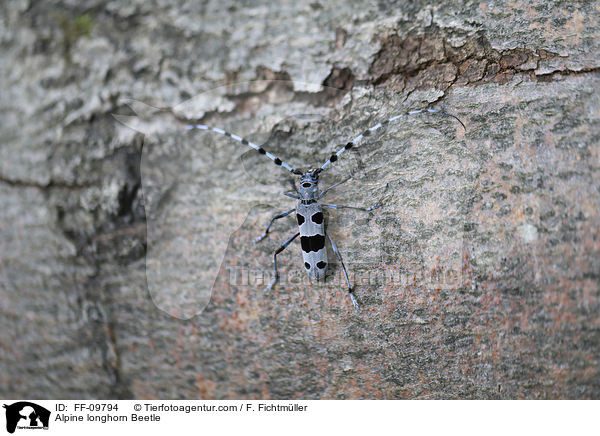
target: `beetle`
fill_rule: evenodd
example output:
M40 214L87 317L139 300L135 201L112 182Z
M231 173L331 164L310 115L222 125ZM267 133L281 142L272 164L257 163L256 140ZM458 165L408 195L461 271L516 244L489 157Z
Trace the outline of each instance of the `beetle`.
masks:
M282 167L293 174L299 176L299 186L295 192L285 192L286 196L298 200L296 207L280 213L273 217L262 234L252 241L256 243L267 237L270 229L274 222L295 212L298 226L298 231L290 237L274 252L273 257L274 276L264 290L268 291L277 283L279 276L277 265L277 255L286 249L296 238L300 237L304 267L311 279L321 280L325 278L328 267L328 262L326 248L326 239L330 244L332 249L340 263L347 283L347 291L356 310L359 309L341 254L334 242L326 230L323 212L323 208L340 209L344 208L370 212L380 207L381 203L368 207L361 207L338 205L318 202L328 191L347 181L346 179L319 192L319 175L331 164L337 161L340 155L346 151L351 149L362 139L369 136L375 131L407 115L414 115L425 112L432 113L437 113L454 118L465 128L463 123L457 117L442 110L428 108L405 112L394 116L378 123L367 129L330 156L322 166L304 171L292 167L260 146L242 137L222 129L201 124L193 124L185 126L189 130L202 130L211 131L231 138L255 150L273 161L276 166Z

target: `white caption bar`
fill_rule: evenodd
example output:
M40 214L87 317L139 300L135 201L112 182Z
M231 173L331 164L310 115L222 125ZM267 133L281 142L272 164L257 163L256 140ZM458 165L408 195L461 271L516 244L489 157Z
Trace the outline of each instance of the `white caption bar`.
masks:
M596 414L599 409L599 401L330 401L233 401L192 401L132 400L92 401L2 400L5 412L0 420L0 434L31 435L107 435L136 434L153 435L176 434L291 435L324 434L362 435L383 434L418 435L466 435L575 434L579 435L596 434L600 431Z

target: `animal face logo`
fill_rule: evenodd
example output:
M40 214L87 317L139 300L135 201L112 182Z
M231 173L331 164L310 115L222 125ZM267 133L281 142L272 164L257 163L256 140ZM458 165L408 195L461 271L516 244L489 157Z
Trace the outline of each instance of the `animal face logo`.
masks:
M47 429L49 425L50 411L41 406L31 402L21 401L23 402L17 402L10 405L4 405L6 416L6 428L9 433L14 433L17 428L32 429Z

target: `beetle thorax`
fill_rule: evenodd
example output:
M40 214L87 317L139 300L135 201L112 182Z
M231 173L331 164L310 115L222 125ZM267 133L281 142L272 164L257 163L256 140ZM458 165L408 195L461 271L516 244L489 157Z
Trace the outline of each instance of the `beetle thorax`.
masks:
M300 197L301 201L314 200L318 199L319 195L318 182L318 174L313 170L306 172L306 173L300 177L300 185L298 189L298 193Z

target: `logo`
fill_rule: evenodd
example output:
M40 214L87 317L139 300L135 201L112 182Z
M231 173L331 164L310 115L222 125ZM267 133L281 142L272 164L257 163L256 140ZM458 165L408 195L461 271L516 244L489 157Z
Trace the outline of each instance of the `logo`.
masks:
M9 433L14 433L15 429L48 429L50 414L51 412L45 408L31 402L22 401L7 405L2 406L6 409L6 428Z

